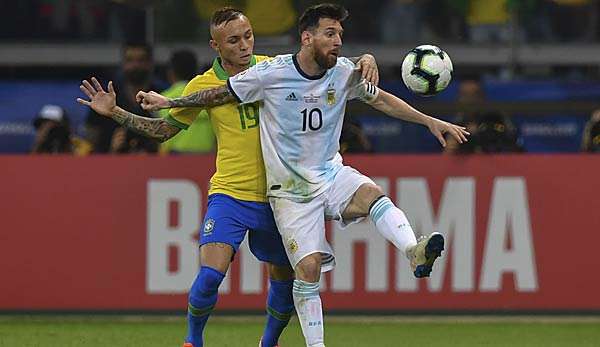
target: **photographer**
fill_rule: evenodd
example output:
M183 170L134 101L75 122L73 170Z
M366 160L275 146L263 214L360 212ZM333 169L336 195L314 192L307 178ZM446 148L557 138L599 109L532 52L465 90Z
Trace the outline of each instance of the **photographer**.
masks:
M44 153L59 154L66 154L87 155L91 150L91 145L84 140L73 135L70 127L70 123L65 111L62 107L55 105L44 105L33 122L36 133L35 139L31 151L32 154L40 154Z

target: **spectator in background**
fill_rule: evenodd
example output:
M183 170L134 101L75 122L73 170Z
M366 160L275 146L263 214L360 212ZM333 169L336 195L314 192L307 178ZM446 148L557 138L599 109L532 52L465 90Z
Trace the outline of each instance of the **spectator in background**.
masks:
M140 90L163 90L162 85L153 79L153 50L148 44L127 44L122 50L122 76L116 79L116 90L120 92L119 106L146 117L153 117L153 115L144 111L136 102L135 95ZM87 139L93 144L93 153L126 153L157 152L158 148L156 142L134 133L123 129L117 131L118 124L107 118L97 114L90 109L86 122Z
M414 42L418 43L422 37L423 25L422 27L423 19L422 11L423 9L423 0L388 0L381 9L380 18L381 40L387 44L392 44L406 42Z
M40 17L38 9L32 4L33 0L21 0L19 1L2 1L2 20L0 20L0 39L7 40L16 40L35 37L36 32L38 32L40 25ZM22 20L26 18L29 20Z
M477 121L478 115L476 111L476 105L480 104L485 101L486 97L482 85L478 78L474 76L470 76L465 78L459 82L459 88L457 100L460 111L454 120L456 124L466 127L467 131L472 135L468 142L473 141L473 136L477 130ZM460 153L465 147L460 147L458 142L448 138L447 141L447 145L444 150L445 153Z
M70 123L65 111L62 107L55 105L44 105L33 122L36 134L31 151L32 154L68 154L85 155L89 153L91 149L91 145L86 141L72 134Z
M222 7L236 5L236 7L243 8L243 11L253 24L253 35L261 37L264 41L269 37L287 35L291 29L295 28L297 17L297 13L294 7L294 1L290 0L247 0L234 2L223 0L194 0L194 4L200 18L209 19L215 11Z
M584 130L583 135L581 149L582 151L587 152L600 153L600 110L595 110L590 119L587 123Z
M468 38L465 19L468 4L467 0L447 0L443 1L437 0L423 0L422 11L427 26L435 40L454 41L465 42Z
M344 120L340 140L340 154L351 153L367 153L373 151L372 145L367 136L363 132L361 124L352 117L346 114Z
M468 27L470 41L473 43L505 43L510 41L511 37L509 0L461 0L456 3L465 3L461 5L466 11L466 20Z
M255 36L265 36L282 35L288 33L291 29L295 27L298 14L296 12L292 0L246 0L245 8L244 12L253 24L253 31Z
M515 6L515 15L523 34L522 37L526 42L532 42L536 43L543 42L550 42L554 40L554 37L550 21L550 9L551 5L549 0L519 0Z
M492 153L509 152L523 152L522 148L518 143L518 139L516 129L508 117L497 112L492 112L482 113L477 111L486 100L485 92L479 79L473 77L464 79L460 82L459 91L457 102L462 110L455 119L455 123L459 124L466 127L471 136L468 142L460 144L451 138L447 138L447 145L444 152L454 154Z
M486 153L500 153L523 152L523 148L519 145L516 130L509 118L497 112L490 112L481 115L476 121L476 129L468 142L459 145L457 152L463 154Z
M550 0L550 14L553 30L558 39L563 42L582 41L592 41L596 29L592 27L595 23L597 14L594 10L594 5L591 0Z
M45 16L50 24L44 28L53 36L60 38L92 38L98 28L103 28L107 26L96 23L102 20L101 16L105 15L99 2L91 0L44 0L40 8L42 20Z
M109 31L109 35L112 40L119 40L123 42L133 42L146 38L146 14L146 10L147 6L152 5L156 0L112 0L110 2Z
M210 120L206 111L201 111L194 121L186 131L182 131L167 141L161 144L160 149L161 153L205 153L214 151L215 147L215 138ZM195 54L189 50L180 50L173 53L170 58L167 70L167 77L168 81L172 85L167 89L161 93L168 98L177 98L181 96L188 82L198 74L197 61ZM169 114L168 108L160 111L161 116L165 119Z

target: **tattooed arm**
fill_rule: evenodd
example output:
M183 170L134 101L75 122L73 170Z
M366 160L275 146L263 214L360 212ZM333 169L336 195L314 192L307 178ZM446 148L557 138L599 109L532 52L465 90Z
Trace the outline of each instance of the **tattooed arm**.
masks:
M139 102L144 110L151 111L155 111L160 109L180 107L210 107L225 104L230 102L237 101L226 86L219 87L202 90L176 99L169 99L153 91L147 92L140 91L136 96L137 101Z
M162 118L148 118L136 115L121 108L116 105L111 114L111 118L124 127L144 136L151 138L160 142L163 142L175 136L180 130L180 129L166 122L166 120Z
M90 99L89 101L78 98L77 101L82 104L90 107L99 114L111 118L124 127L142 135L153 139L162 142L166 141L178 133L180 129L168 123L163 118L148 118L137 115L127 111L116 105L116 94L111 80L108 85L108 92L104 90L96 78L92 77L92 81L93 85L86 80L83 81L80 88Z

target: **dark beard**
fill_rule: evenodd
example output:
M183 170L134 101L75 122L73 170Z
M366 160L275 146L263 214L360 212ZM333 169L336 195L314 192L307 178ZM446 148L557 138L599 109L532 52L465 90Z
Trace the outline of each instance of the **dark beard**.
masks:
M335 66L337 61L337 57L332 63L328 58L328 55L324 55L316 51L315 50L313 57L315 61L316 61L320 68L327 70Z

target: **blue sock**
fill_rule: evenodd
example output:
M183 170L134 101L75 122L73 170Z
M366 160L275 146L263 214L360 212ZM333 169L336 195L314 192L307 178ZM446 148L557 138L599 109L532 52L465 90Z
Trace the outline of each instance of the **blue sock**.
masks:
M292 292L293 284L293 280L281 281L270 279L270 285L267 302L267 323L264 330L262 340L262 347L272 347L277 345L279 337L288 323L294 311L294 305Z
M203 347L203 331L210 314L215 306L217 299L217 291L225 275L217 270L206 266L202 266L190 290L188 306L188 335L185 341L192 343L194 347Z

